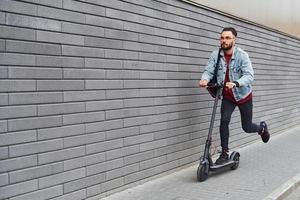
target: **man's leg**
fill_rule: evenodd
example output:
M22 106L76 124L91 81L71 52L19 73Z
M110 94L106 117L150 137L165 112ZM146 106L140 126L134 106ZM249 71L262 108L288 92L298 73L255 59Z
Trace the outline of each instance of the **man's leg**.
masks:
M258 133L260 129L260 126L252 122L253 112L253 107L252 98L251 100L243 104L238 106L240 111L242 127L245 132L248 133Z
M228 151L229 131L229 125L231 118L233 112L236 106L233 102L224 98L223 98L221 106L221 115L220 128L220 132L221 144L222 150L227 151Z
M260 125L255 124L252 122L252 118L253 106L252 100L250 100L250 101L244 104L238 106L240 111L241 116L242 126L243 130L248 133L255 133L257 132L261 137L263 142L266 143L269 141L270 135L268 131L267 125L264 121L260 123Z
M221 113L220 130L220 134L221 142L222 152L218 159L216 160L216 164L219 165L224 163L228 161L229 156L228 155L229 147L228 149L229 135L229 125L231 118L231 116L236 106L235 103L232 102L224 98L223 98L221 106Z

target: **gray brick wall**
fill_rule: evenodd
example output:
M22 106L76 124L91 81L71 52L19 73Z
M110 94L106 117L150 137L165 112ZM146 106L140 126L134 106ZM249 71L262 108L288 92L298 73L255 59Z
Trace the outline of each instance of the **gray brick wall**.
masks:
M292 126L298 125L300 118L299 112L300 86L300 40L268 29L231 18L175 0L20 0L0 0L0 7L0 199L10 200L29 199L76 200L82 199L95 200L113 192L126 188L160 174L197 161L201 154L208 129L212 104L211 98L204 89L200 90L197 84L211 51L217 48L219 34L223 26L235 26L239 33L238 44L249 53L255 71L254 94L254 121L258 122L263 119L268 122L272 134L279 133ZM241 128L238 110L233 115L231 126L231 148L249 143L260 138L255 134L244 134ZM217 131L219 115L217 113L214 135L216 145L220 144Z

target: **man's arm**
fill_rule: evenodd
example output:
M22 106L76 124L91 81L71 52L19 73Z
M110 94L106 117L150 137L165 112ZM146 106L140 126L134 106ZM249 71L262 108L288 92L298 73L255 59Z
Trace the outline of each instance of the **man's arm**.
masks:
M217 53L219 52L215 51L210 55L210 57L203 73L200 81L199 82L199 86L202 87L206 87L208 82L212 79L214 75L214 71L216 63L217 55Z
M241 78L237 80L235 80L238 84L239 88L240 87L247 85L251 85L254 79L254 70L253 70L251 62L247 53L244 52L242 56L241 66L242 74Z

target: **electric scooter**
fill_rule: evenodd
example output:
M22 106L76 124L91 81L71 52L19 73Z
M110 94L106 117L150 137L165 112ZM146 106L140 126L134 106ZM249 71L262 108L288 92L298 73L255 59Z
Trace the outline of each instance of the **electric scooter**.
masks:
M209 84L208 87L216 87L213 89L216 89L216 94L214 98L214 103L209 130L206 142L203 156L200 159L200 164L197 170L197 177L198 181L204 181L208 178L209 174L210 171L214 172L223 170L228 169L234 170L238 168L240 155L239 153L235 151L231 153L229 158L228 161L223 164L219 165L214 164L210 153L210 149L212 141L212 134L214 123L216 112L216 111L222 90L223 87L215 84Z

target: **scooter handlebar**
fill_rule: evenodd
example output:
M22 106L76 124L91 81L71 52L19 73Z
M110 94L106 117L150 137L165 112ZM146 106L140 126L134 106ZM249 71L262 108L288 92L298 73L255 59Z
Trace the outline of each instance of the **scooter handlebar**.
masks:
M208 82L207 87L216 87L217 85L217 83L209 83Z
M223 88L223 86L216 83L209 83L208 82L207 87L214 88L216 87Z

